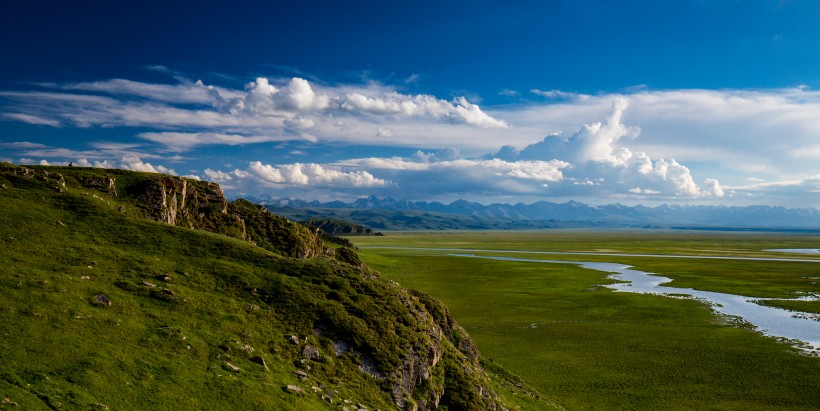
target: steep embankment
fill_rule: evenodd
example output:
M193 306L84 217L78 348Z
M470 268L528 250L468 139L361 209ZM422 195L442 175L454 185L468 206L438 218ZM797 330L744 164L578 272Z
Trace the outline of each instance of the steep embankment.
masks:
M541 404L533 396L511 386L512 377L486 373L470 339L435 299L403 288L366 267L351 249L324 244L312 231L242 200L229 204L216 184L162 175L98 169L15 166L5 162L0 165L0 289L0 390L5 406L15 402L25 409L296 409L362 408L371 409L505 409L497 391L514 403Z

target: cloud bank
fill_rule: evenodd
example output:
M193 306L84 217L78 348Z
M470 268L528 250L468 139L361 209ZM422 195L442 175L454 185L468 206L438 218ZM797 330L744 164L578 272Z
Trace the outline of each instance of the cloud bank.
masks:
M534 198L570 198L675 201L737 200L789 204L793 198L801 204L817 206L817 171L814 165L820 157L816 136L820 134L820 93L806 88L763 90L649 90L644 87L621 93L586 95L559 90L533 89L527 94L502 89L501 95L521 102L513 105L480 107L461 96L447 101L428 94L407 94L397 88L374 83L354 85L326 85L297 77L286 79L258 77L241 88L228 88L182 79L176 84L154 84L121 79L67 84L39 83L33 91L0 91L0 120L54 130L86 129L131 137L118 145L97 141L68 148L28 141L23 135L14 142L0 142L5 160L76 164L164 172L180 169L248 191L317 188L424 197L456 192L474 198L524 195ZM234 156L229 163L196 163L204 149L259 147ZM420 150L414 155L370 155L369 146ZM312 157L329 147L338 152L330 157ZM296 161L286 156L304 156Z

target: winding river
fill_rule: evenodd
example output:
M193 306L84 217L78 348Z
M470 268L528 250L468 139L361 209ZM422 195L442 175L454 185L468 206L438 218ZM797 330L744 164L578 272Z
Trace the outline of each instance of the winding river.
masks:
M736 317L754 326L762 334L787 340L796 347L815 354L820 353L820 316L810 313L798 312L757 304L768 299L762 298L664 286L672 279L633 269L627 265L614 263L532 259L492 255L476 255L469 252L551 254L624 256L637 257L686 258L765 261L796 261L820 263L819 259L809 260L805 259L737 257L628 254L565 252L549 252L498 250L474 250L439 248L388 247L361 247L368 248L402 249L457 252L448 255L455 257L487 259L505 261L556 264L574 264L586 268L610 273L609 277L620 282L605 286L620 292L626 292L681 296L686 295L709 304L713 310L721 314ZM792 300L812 301L820 299L816 294ZM788 300L790 299L770 299L774 300Z

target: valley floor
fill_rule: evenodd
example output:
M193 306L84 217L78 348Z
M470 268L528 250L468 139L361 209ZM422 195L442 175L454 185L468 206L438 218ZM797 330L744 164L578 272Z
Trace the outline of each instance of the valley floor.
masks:
M495 363L519 375L549 399L566 408L643 409L816 409L820 403L820 358L809 356L788 344L763 335L733 318L719 315L700 301L641 294L617 293L603 286L612 282L605 273L574 266L452 257L457 250L477 254L554 260L554 255L537 256L523 251L562 253L561 260L616 262L673 279L668 286L768 298L765 304L813 314L820 314L820 301L791 301L795 297L820 294L818 258L807 255L792 255L764 250L790 248L816 249L820 243L820 236L781 234L701 233L650 231L554 231L518 232L455 232L389 233L384 237L353 238L366 263L407 287L419 289L441 299L472 336L482 353ZM687 258L668 258L671 254Z

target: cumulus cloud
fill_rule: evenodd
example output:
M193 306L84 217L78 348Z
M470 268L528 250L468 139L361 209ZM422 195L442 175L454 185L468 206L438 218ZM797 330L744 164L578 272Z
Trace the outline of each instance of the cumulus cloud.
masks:
M354 159L341 162L342 165L375 169L409 171L432 171L437 174L460 173L478 176L490 176L541 181L559 181L563 178L561 170L569 166L568 163L556 160L550 161L528 161L508 162L498 159L483 160L479 159L458 159L442 160L432 155L418 152L414 159L396 158L376 158Z
M159 165L155 166L149 163L143 161L138 157L123 157L120 163L120 167L127 170L146 172L157 173L169 174L176 175L176 172L172 169Z
M229 172L225 172L208 168L204 172L205 175L209 180L219 182L221 183L224 182L232 181L236 179L243 179L249 177L250 175L248 172L237 169L233 171Z
M563 138L561 134L550 135L538 143L532 144L519 151L515 147L509 146L502 147L495 155L496 158L511 160L557 159L566 161L574 166L564 174L573 181L573 185L591 185L606 186L608 193L658 194L670 196L723 196L718 180L710 179L705 182L705 189L698 188L689 169L674 159L660 159L654 162L646 152L635 152L618 144L624 140L634 140L641 132L640 128L627 126L622 122L624 113L630 105L626 98L617 98L612 102L611 111L605 123L597 123L587 124L567 138Z
M278 186L315 186L324 187L328 186L341 187L381 187L389 184L389 182L375 177L367 171L353 171L347 172L312 163L298 163L274 166L256 161L249 164L248 171L262 181Z
M437 146L453 138L467 141L474 140L465 127L489 132L478 132L478 136L498 136L488 131L506 129L509 125L462 97L447 101L425 94L411 95L399 93L395 88L373 83L358 85L318 86L298 77L282 82L261 77L249 83L242 90L230 89L183 80L176 84L153 84L122 79L66 84L38 84L53 91L0 91L1 116L7 120L54 127L137 127L150 128L141 137L177 151L195 147L200 144L233 144L239 137L246 143L259 143L278 140L339 141L351 143L362 143L389 140L391 144L407 146L429 141Z
M260 77L246 85L247 94L244 106L250 112L263 115L281 115L287 111L302 111L321 110L327 108L330 103L330 99L327 95L317 94L306 80L299 78L292 78L288 84L279 88L271 84L267 78Z
M479 106L471 103L462 97L449 101L441 100L429 95L406 95L380 87L370 88L354 88L346 92L347 88L332 88L326 87L317 92L307 80L293 77L285 86L277 87L265 78L258 78L246 86L247 94L241 104L234 104L234 107L242 106L246 113L269 116L291 116L321 111L362 115L419 118L429 118L452 123L472 125L485 128L506 128L507 124L503 121L494 118L481 110ZM217 102L224 101L218 96Z
M452 102L444 101L428 95L420 95L410 96L392 92L376 96L369 96L358 93L351 93L338 97L334 102L342 110L365 113L376 115L398 115L410 117L419 117L426 116L455 123L462 123L487 128L508 128L506 122L494 118L481 110L479 106L471 103L463 97L456 98Z
M76 161L73 164L80 167L85 167L104 168L109 169L116 168L116 165L112 162L107 160L103 161L97 161L91 162L85 158L81 158Z
M122 79L66 84L38 84L40 91L0 91L0 118L4 120L46 127L140 128L136 147L92 147L87 149L1 145L9 158L44 159L52 164L84 158L91 165L118 165L124 157L140 160L122 162L128 167L162 170L156 164L189 160L163 154L179 153L210 145L232 146L287 141L334 142L336 147L380 145L424 150L407 158L382 158L380 168L369 168L363 160L318 164L271 166L269 184L296 185L308 178L308 186L324 181L356 185L352 172L363 172L358 181L391 181L385 188L406 187L422 176L441 186L448 182L474 192L532 192L541 195L630 195L642 198L712 198L785 194L793 186L813 190L808 182L816 173L813 160L820 159L816 136L820 134L820 92L805 88L761 90L650 90L644 87L613 94L583 95L560 90L529 90L546 100L506 106L480 107L462 97L442 99L428 94L408 94L395 87L380 84L328 85L299 78L279 79L259 77L240 90L180 79L176 84L151 84ZM234 182L263 181L248 169L249 177L232 176ZM312 145L283 148L282 154L296 149L313 154ZM769 185L745 186L751 177L775 183ZM451 157L435 150L456 147L459 151ZM334 158L353 158L339 151ZM463 171L464 177L446 175ZM424 189L420 181L412 189Z

